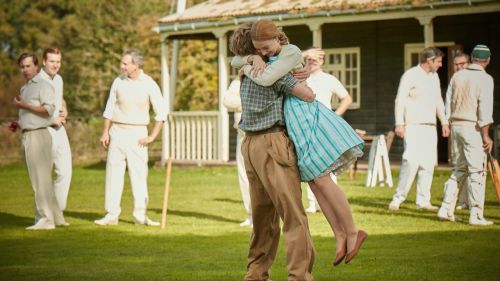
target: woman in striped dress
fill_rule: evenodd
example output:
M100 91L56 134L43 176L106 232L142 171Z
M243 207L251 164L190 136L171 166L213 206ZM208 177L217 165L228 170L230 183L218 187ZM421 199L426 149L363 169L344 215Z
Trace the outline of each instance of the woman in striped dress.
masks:
M302 181L308 182L317 199L320 206L336 237L336 255L333 263L336 267L345 257L345 263L349 263L356 255L367 236L365 231L356 229L349 204L343 192L333 181L329 175L330 173L339 174L350 166L357 158L362 156L363 152L364 142L345 121L318 101L307 103L289 94L285 99L284 106L285 120L288 134L294 143L297 153L298 164ZM286 35L269 20L260 20L249 27L245 25L236 30L231 39L231 49L237 55L232 62L232 67L242 67L241 71L256 83L265 86L270 86L280 78L292 70L303 61L301 52L297 47L289 43ZM248 50L248 43L255 48L254 54L242 53L238 50ZM264 62L261 56L268 59L268 64Z

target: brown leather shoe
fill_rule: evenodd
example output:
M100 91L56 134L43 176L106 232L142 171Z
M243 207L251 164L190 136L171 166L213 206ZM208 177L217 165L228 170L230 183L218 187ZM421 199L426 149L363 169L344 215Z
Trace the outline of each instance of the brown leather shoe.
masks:
M355 247L351 252L346 255L345 259L345 263L347 264L356 256L359 251L361 247L361 246L367 237L368 235L365 231L361 230L359 230L357 236Z
M341 251L337 252L337 253L334 260L333 265L334 266L336 266L342 262L346 256L347 252L347 240L344 244L344 247L342 247Z

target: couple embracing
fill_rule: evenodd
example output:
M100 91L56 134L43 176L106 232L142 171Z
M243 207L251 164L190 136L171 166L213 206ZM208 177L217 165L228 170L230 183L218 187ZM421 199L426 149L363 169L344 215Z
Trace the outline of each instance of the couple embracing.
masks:
M242 25L232 34L230 48L237 55L230 64L240 69L241 81L242 118L239 127L247 134L241 148L250 185L250 193L253 218L253 232L250 240L246 280L269 280L269 271L277 251L280 234L280 218L283 222L283 231L286 244L286 263L289 280L313 280L312 274L315 252L309 231L307 218L301 200L301 181L308 182L317 199L320 206L336 237L336 254L333 261L334 267L342 262L349 263L356 255L367 236L366 232L356 229L348 202L343 192L331 179L330 173L337 174L343 171L363 153L364 142L346 122L332 111L317 101L311 89L299 81L307 78L308 72L301 69L303 59L300 50L289 42L285 34L270 20L260 20L254 23Z

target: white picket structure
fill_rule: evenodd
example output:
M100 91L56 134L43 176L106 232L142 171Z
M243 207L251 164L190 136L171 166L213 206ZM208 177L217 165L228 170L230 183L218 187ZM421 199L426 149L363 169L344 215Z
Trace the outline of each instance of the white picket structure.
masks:
M220 113L216 111L188 111L184 112L172 112L169 114L167 128L169 130L168 137L169 157L177 160L210 161L220 161L219 144L219 119Z
M370 151L369 155L367 172L365 184L366 187L385 186L386 184L390 187L393 187L393 183L389 160L387 147L384 135L379 135L373 140Z

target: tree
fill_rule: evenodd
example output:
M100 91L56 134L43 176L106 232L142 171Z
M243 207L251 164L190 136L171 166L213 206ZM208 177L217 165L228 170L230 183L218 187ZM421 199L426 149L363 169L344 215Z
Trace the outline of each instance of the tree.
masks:
M217 89L218 85L217 72L217 42L213 40L190 40L186 41L181 41L178 72L178 79L175 104L174 110L218 110L218 102Z
M168 1L160 0L110 0L106 1L94 0L79 1L61 0L13 0L0 2L0 62L3 66L0 70L0 83L5 86L0 87L0 101L10 105L13 97L18 92L23 80L18 71L16 59L24 51L36 52L40 58L44 48L58 46L63 52L61 74L64 78L65 96L72 116L98 116L102 113L111 83L116 76L120 74L119 65L121 54L126 47L135 47L142 51L145 57L144 70L160 84L161 79L160 56L160 36L152 31L158 19L166 15L169 9ZM216 43L212 41L182 41L181 54L178 72L178 85L176 110L205 110L217 108L217 72ZM3 117L17 115L17 110L11 106L6 106L10 109L1 112ZM188 5L199 3L204 1L188 1Z

